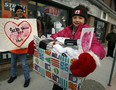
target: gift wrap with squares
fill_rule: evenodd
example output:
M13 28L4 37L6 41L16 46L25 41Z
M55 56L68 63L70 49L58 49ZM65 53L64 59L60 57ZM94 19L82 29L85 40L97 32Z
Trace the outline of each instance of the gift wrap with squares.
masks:
M71 90L79 90L80 87L82 82L85 79L83 78L74 77L71 73L70 70L70 63L74 60L69 58L70 57L65 57L61 55L57 55L56 53L52 53L51 51L41 49L40 47L37 52L35 49L33 60L34 60L34 67L33 67L35 71L36 71L42 76L50 80L51 81L52 81L58 85L64 88L69 88Z
M43 43L41 44L41 48L40 48L40 41L37 41L35 41L36 45L35 44L36 49L34 50L33 61L33 70L43 77L51 81L61 87L65 89L66 90L80 90L82 82L83 82L85 78L77 77L73 76L70 70L70 67L72 63L75 59L66 54L65 55L61 53L55 53L53 49L52 50L50 49L42 48ZM87 45L83 45L87 47L82 48L80 49L85 50L91 45L87 43ZM62 49L64 48L63 46L63 48L59 49L63 51ZM68 46L65 45L66 49ZM89 40L90 42L88 43L91 43L91 40ZM93 32L92 30L89 32ZM57 49L60 48L59 46ZM89 30L84 30L87 31ZM38 44L38 42L39 42L39 45ZM82 36L81 38L83 38ZM47 39L46 41L48 41ZM38 47L36 46L39 46L39 47Z

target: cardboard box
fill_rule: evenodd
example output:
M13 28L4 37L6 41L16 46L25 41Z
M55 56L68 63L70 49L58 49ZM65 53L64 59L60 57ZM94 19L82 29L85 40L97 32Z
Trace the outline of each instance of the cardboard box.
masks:
M67 90L67 89L70 90L80 90L81 86L82 81L83 83L84 78L75 77L71 74L70 69L71 62L74 60L69 58L70 57L65 57L61 55L57 55L57 54L52 52L48 50L44 50L40 48L37 50L35 50L33 58L33 70L35 71L42 76L47 79L60 86Z

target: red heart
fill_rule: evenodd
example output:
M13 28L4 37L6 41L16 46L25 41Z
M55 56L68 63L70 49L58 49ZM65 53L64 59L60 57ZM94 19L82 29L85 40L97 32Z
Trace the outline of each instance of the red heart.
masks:
M30 35L32 31L32 27L31 26L27 21L23 21L18 24L14 23L16 22L9 21L5 24L4 29L6 35L12 43L18 47L21 47L28 38Z

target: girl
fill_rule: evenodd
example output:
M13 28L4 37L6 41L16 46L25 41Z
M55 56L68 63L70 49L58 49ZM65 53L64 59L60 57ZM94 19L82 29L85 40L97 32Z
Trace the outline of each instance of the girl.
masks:
M94 71L97 65L98 66L100 64L100 60L102 60L105 56L105 51L101 44L98 41L95 36L94 34L92 41L90 49L88 52L81 53L79 56L78 60L75 60L72 64L70 68L71 71L74 76L81 77L85 77ZM72 39L76 40L80 39L81 31L82 33L82 28L87 28L90 26L86 24L88 16L87 12L88 12L89 9L86 7L82 5L81 5L77 6L77 7L73 9L72 14L72 25L68 26L59 32L52 35L51 37L54 39L56 39L58 37L63 37ZM58 86L59 85L54 84L53 89L54 90L62 90L64 89Z

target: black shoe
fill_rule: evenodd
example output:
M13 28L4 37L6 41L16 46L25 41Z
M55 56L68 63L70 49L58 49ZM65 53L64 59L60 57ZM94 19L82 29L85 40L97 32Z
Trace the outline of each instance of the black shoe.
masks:
M17 77L18 76L12 77L12 75L8 81L8 83L12 83Z
M28 87L30 83L30 79L26 80L25 79L24 87Z

